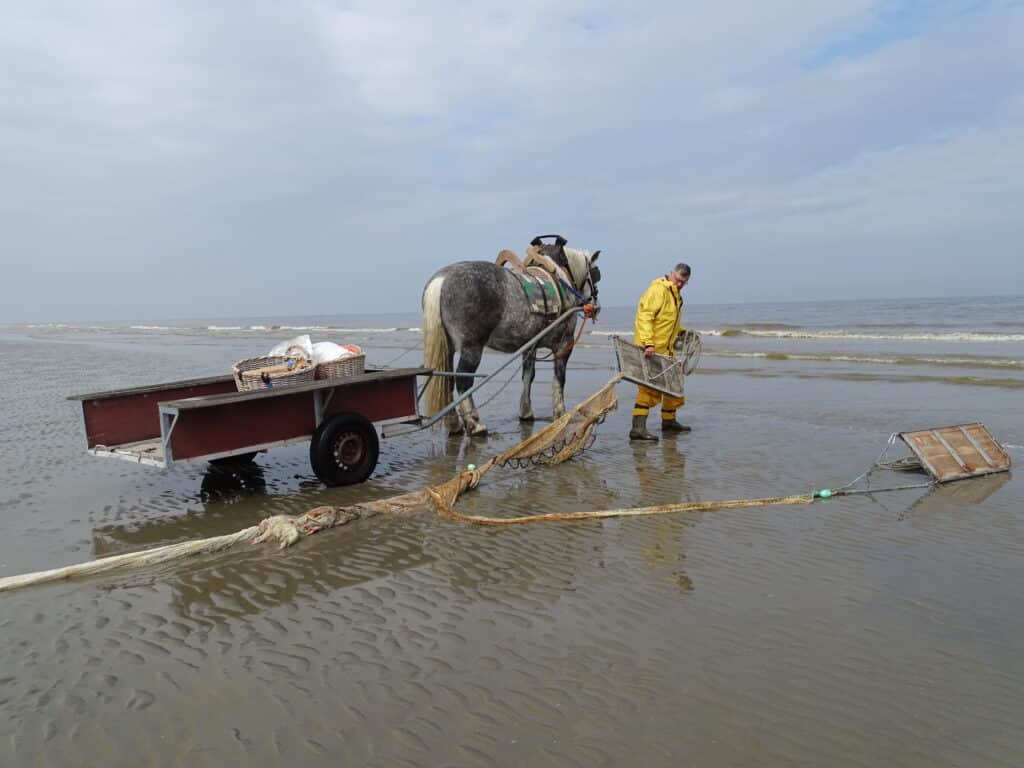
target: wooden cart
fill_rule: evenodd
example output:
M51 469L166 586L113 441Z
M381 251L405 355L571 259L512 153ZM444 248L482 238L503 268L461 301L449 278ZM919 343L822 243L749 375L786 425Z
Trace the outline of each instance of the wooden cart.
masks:
M88 450L94 455L112 457L163 468L179 460L205 459L211 462L249 460L259 451L299 442L310 442L310 463L316 475L328 485L346 485L366 481L377 464L380 436L391 437L428 428L441 420L539 342L553 328L581 310L576 306L565 311L488 374L455 373L422 368L368 371L363 374L239 393L233 376L222 376L68 397L82 402ZM417 381L420 375L479 379L429 419L419 416Z
M368 372L360 375L239 393L231 375L197 379L69 397L81 402L89 453L164 468L178 461L202 459L215 462L251 460L260 450L309 441L311 469L325 484L333 486L364 482L373 472L379 456L378 427L382 434L414 430L423 426L417 407L417 377L433 373L424 367Z

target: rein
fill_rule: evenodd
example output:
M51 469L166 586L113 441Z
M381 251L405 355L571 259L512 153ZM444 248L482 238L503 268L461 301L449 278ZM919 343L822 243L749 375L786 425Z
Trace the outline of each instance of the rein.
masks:
M561 285L575 297L581 305L587 304L585 297L573 286L563 279L559 277L558 279Z
M536 357L535 362L547 362L559 359L566 359L569 357L582 336L588 319L593 320L595 315L594 308L592 304L584 304L580 309L583 316L583 320L580 325L575 337L564 352L557 353L553 350L547 355L543 357Z

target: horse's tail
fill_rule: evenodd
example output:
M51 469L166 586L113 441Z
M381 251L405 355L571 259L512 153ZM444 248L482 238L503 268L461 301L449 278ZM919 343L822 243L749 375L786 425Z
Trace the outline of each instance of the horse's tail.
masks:
M433 370L450 372L453 368L453 353L450 347L447 332L443 324L441 313L441 291L444 280L444 276L436 276L430 280L424 291L422 300L424 351L424 366ZM428 382L424 398L424 416L430 416L437 413L452 402L454 379L450 377L431 377Z

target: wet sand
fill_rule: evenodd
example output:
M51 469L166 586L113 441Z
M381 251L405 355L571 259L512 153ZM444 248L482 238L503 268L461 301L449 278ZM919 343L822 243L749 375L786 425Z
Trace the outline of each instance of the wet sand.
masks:
M1024 485L1012 474L931 490L837 499L815 505L493 530L438 519L428 513L367 520L313 537L286 551L254 547L166 567L6 594L0 621L0 765L497 765L1018 766L1024 759L1024 597ZM6 372L0 391L0 576L47 568L123 551L237 530L266 516L395 495L445 478L530 434L514 417L519 386L512 384L483 411L493 434L484 442L424 433L383 443L379 469L366 485L327 490L311 475L304 445L270 452L242 475L187 463L163 472L85 455L77 404L62 399L74 392L209 374L264 346L263 340L194 343L174 336L144 342L83 336L36 340L7 333L0 341ZM1021 462L1024 426L1019 389L881 375L863 380L805 360L712 360L688 382L690 403L681 413L695 432L651 446L626 441L634 389L619 386L620 408L605 422L591 451L562 467L493 472L458 508L478 514L519 514L795 493L841 485L865 470L893 430L983 420ZM608 350L583 348L572 358L567 401L576 403L613 375ZM547 413L549 368L542 368L535 389L536 413ZM388 360L394 350L369 348L369 360Z

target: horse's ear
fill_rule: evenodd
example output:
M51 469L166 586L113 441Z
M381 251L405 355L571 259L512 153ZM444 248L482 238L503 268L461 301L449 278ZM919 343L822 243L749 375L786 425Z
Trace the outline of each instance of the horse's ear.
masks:
M590 262L592 266L597 260L602 250L598 249L592 255L590 259Z

